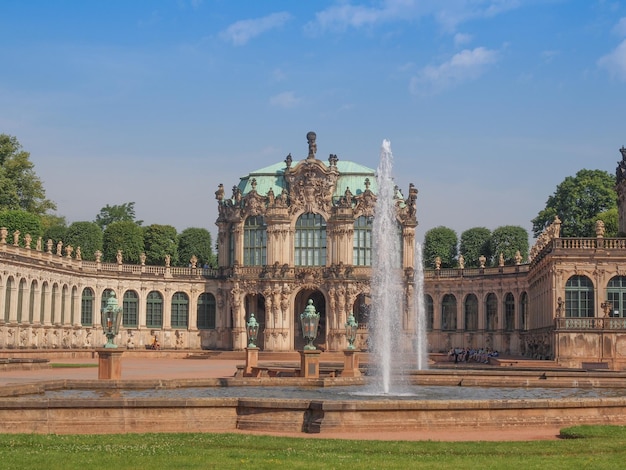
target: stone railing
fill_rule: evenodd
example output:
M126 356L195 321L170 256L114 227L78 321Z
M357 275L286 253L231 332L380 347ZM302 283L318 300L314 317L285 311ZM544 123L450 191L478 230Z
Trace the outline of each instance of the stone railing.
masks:
M588 317L580 318L556 318L556 326L557 330L626 330L626 318L618 317L620 318L606 318Z
M626 238L615 238L593 237L587 238L557 238L550 240L532 260L531 265L534 265L551 252L558 249L563 250L582 250L586 251L597 250L626 250Z
M509 265L493 267L479 268L466 268L462 269L458 268L432 269L425 270L424 275L425 279L470 277L485 276L491 276L505 274L510 274L525 273L529 271L529 264L521 264L519 265Z

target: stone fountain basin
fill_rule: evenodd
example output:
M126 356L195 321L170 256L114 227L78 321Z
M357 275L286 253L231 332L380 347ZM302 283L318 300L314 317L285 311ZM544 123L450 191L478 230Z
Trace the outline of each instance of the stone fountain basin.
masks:
M420 371L410 375L411 386L438 387L440 399L417 399L403 392L397 395L367 395L369 378L243 378L156 380L61 380L0 387L0 433L55 433L190 432L232 432L238 430L302 433L381 431L475 428L497 428L577 425L582 424L626 424L626 376L622 373L471 371ZM486 387L496 392L487 398L447 399L442 392L451 387L460 389L463 395ZM492 398L505 383L507 391L514 387L533 392L532 398ZM231 396L196 397L188 391L209 388L231 391ZM297 398L298 390L312 390L319 398ZM267 388L276 388L277 396L255 396ZM342 393L352 389L363 392L365 398Z

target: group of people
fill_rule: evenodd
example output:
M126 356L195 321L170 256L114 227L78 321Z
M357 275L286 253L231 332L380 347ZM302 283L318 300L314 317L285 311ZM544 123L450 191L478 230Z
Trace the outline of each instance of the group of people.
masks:
M451 360L454 359L454 363L465 362L489 363L489 358L494 357L498 357L499 355L498 351L487 348L480 348L478 349L465 347L467 348L451 348L448 354Z

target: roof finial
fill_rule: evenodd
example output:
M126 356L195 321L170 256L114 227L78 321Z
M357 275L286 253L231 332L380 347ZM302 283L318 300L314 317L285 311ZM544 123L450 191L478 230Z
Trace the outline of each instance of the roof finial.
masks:
M312 131L311 131L307 133L307 139L309 146L309 151L307 159L315 159L315 154L317 150L316 139L316 133Z

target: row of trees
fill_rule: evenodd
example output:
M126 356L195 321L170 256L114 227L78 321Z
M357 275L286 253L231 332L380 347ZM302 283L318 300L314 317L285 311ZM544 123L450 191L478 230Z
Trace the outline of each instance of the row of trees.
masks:
M502 226L492 231L484 227L477 227L466 230L461 234L460 243L456 232L450 228L441 226L431 229L425 233L423 248L423 256L425 267L435 267L435 260L439 258L442 268L453 268L459 266L459 256L463 256L465 267L472 268L479 267L479 258L484 255L486 266L498 265L501 253L505 264L515 264L518 250L523 260L527 259L529 250L528 233L522 226Z
M101 251L103 262L115 262L118 249L122 251L124 262L138 264L142 253L146 254L146 265L162 265L168 255L172 266L187 266L193 255L198 259L198 266L216 267L211 232L202 228L187 228L179 234L174 226L156 224L142 226L143 222L135 217L134 201L118 205L108 205L102 208L93 221L78 221L68 225L65 218L49 214L57 206L46 198L43 185L34 172L34 166L30 161L30 154L24 151L15 137L0 134L0 226L7 228L10 234L18 230L23 236L29 233L34 241L41 237L46 242L51 239L55 246L60 241L65 246L80 247L82 259L95 260L97 251Z

